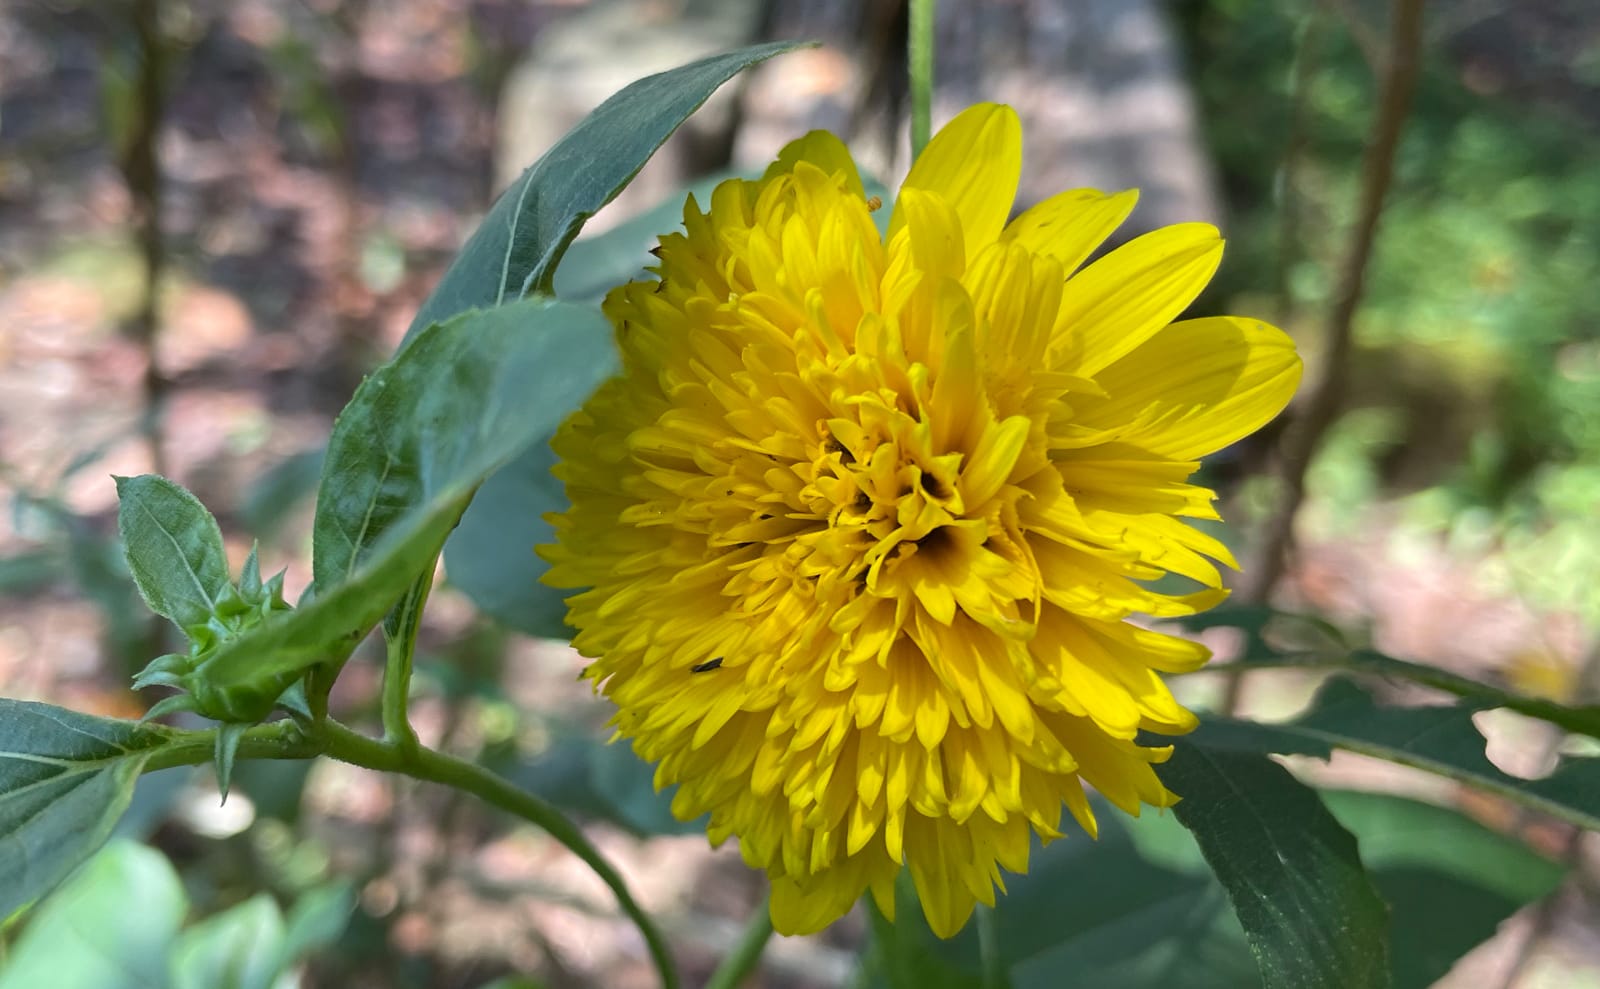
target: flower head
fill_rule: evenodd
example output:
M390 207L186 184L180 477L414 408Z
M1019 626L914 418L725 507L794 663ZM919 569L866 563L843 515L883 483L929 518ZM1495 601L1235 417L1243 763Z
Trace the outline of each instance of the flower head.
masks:
M706 211L690 198L682 231L661 237L653 278L618 287L605 302L622 354L622 370L567 421L554 443L572 508L557 517L548 582L576 589L568 613L592 680L618 707L614 726L677 792L672 809L685 819L708 813L713 842L736 836L745 860L771 876L773 922L784 933L816 931L842 915L868 889L891 912L895 874L908 867L933 930L949 937L1002 882L1000 870L1026 871L1031 835L1059 838L1064 808L1092 835L1097 828L1084 783L1130 814L1176 801L1151 768L1171 751L1137 744L1139 731L1180 734L1196 724L1160 677L1203 665L1205 647L1131 624L1130 616L1186 616L1224 597L1215 561L1234 565L1225 546L1182 520L1215 518L1212 491L1187 483L1202 457L1258 429L1285 406L1301 367L1290 339L1272 326L1232 316L1171 322L1209 281L1223 249L1214 227L1185 223L1142 236L1082 266L1133 207L1135 194L1070 190L1008 220L1020 172L1021 126L1009 107L979 104L944 127L915 164L881 234L854 164L839 140L819 131L789 145L762 179L719 184ZM1145 585L1171 572L1191 579L1197 592L1170 596Z

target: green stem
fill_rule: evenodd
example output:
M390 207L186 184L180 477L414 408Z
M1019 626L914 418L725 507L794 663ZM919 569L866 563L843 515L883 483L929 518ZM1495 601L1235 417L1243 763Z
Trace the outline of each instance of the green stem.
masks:
M1568 732L1600 739L1600 705L1570 707L1540 698L1517 694L1441 669L1367 652L1355 652L1337 658L1292 654L1263 657L1217 665L1211 670L1237 676L1246 671L1274 669L1371 675L1406 680L1488 707L1502 707L1552 724Z
M764 949L773 932L771 920L769 896L764 897L750 918L739 940L730 953L718 967L706 984L705 989L736 989L757 967Z
M978 932L983 989L1006 989L1008 982L1005 966L999 950L999 933L997 915L994 908L980 904L977 908L976 923Z
M328 718L309 731L290 719L249 727L240 738L236 757L251 759L306 759L324 755L364 768L396 773L449 786L472 795L540 827L590 867L612 891L622 909L640 929L666 989L679 989L679 980L664 936L634 899L624 880L580 831L554 807L482 767L418 745L370 739ZM165 736L163 743L152 749L143 766L144 772L205 763L213 758L218 732L169 729L156 726L149 729Z
M407 751L415 750L420 744L409 719L409 693L412 676L416 640L424 608L434 580L434 566L429 566L408 591L385 622L386 658L382 691L382 720L385 740Z
M306 736L298 724L288 719L250 727L241 737L235 758L254 759L307 759L319 755L323 749L317 741ZM202 731L171 729L155 726L150 730L160 730L166 737L165 742L152 750L143 767L144 773L181 766L203 765L214 758L218 732L214 729Z
M422 746L406 749L395 743L370 739L329 719L319 727L325 755L363 768L398 773L459 789L540 827L585 863L611 889L623 911L635 922L646 942L665 989L678 989L679 981L665 938L645 911L634 900L624 880L576 826L552 806L484 768Z
M912 106L911 125L912 161L916 161L931 138L931 108L934 70L934 31L936 0L910 0L908 55Z

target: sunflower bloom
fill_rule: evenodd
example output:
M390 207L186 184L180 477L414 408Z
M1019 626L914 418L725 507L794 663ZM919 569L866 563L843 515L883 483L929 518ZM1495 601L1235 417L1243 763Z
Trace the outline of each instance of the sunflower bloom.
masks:
M1224 598L1217 563L1235 566L1226 547L1183 521L1215 518L1212 491L1188 483L1201 458L1260 428L1284 407L1299 381L1300 363L1285 333L1254 320L1225 317L1172 322L1211 278L1223 248L1213 226L1184 223L1139 237L1085 267L1083 262L1130 213L1135 193L1064 192L1008 221L1021 169L1021 126L1009 107L979 104L944 127L915 164L881 234L854 164L838 139L818 131L788 146L761 180L721 183L704 211L690 198L682 231L661 237L653 277L615 289L604 303L622 353L622 370L569 419L553 442L572 508L556 517L548 583L579 590L567 603L589 679L618 706L613 725L676 791L672 810L685 819L708 813L713 842L736 836L744 859L771 877L773 922L782 933L815 932L841 916L867 890L892 917L894 877L908 867L932 929L949 937L1002 885L1001 870L1027 871L1031 836L1059 838L1064 809L1091 835L1097 830L1085 783L1128 814L1176 802L1153 769L1171 750L1137 744L1139 731L1178 735L1197 724L1160 676L1194 670L1210 658L1204 646L1135 626L1128 618L1190 615ZM1172 572L1190 579L1196 591L1172 596L1145 585Z

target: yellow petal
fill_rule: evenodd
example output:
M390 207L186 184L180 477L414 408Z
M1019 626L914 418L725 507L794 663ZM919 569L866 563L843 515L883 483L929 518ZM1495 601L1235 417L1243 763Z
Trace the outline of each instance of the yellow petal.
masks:
M923 190L906 189L896 207L896 216L906 218L905 231L908 242L911 265L915 270L959 280L966 264L965 233L962 219L949 202L938 196Z
M762 176L762 184L779 175L792 172L796 164L803 161L815 166L831 176L844 175L846 191L865 198L864 187L855 163L844 143L835 134L817 129L787 144Z
M914 816L908 824L920 824L922 833L914 835L908 826L906 857L919 900L930 929L940 938L950 938L960 931L974 910L977 900L962 880L963 863L969 870L975 859L971 836L966 831L941 820L931 820Z
M1169 226L1139 237L1100 259L1067 281L1051 345L1052 364L1056 369L1090 377L1139 346L1179 315L1206 285L1220 261L1223 245L1217 230L1209 224L1193 223Z
M978 362L975 320L970 300L958 283L948 281L941 284L938 300L934 343L943 343L937 357L937 374L930 404L937 414L933 416L931 442L936 453L966 450L974 433L989 427L993 419L983 387L982 370ZM942 342L936 335L942 330Z
M1138 425L1119 440L1176 460L1192 460L1220 449L1261 428L1285 407L1299 384L1303 367L1291 339L1281 330L1259 321L1235 317L1210 317L1171 324L1128 355L1095 376L1108 396L1076 400L1073 407L1080 424L1092 427L1140 421Z
M770 905L771 918L776 931L787 936L816 933L848 910L855 896L859 896L862 890L841 890L831 876L805 885L787 876L773 878Z
M1129 190L1108 195L1093 189L1076 189L1060 193L1028 209L1006 227L1000 239L1002 243L1016 243L1034 253L1050 257L1060 262L1065 273L1070 275L1129 215L1138 199L1138 190Z
M965 503L979 511L998 493L1009 479L1029 437L1032 424L1028 418L1020 415L1007 418L1004 422L985 429L980 436L962 472L961 481Z
M1093 832L1087 785L1128 811L1173 802L1150 767L1171 750L1140 747L1140 731L1181 732L1194 724L1159 675L1203 664L1205 648L1125 623L1132 612L1158 618L1190 614L1225 597L1214 561L1231 562L1223 544L1184 525L1184 516L1211 517L1212 493L1189 483L1201 449L1225 442L1286 400L1294 357L1273 331L1227 321L1167 326L1214 268L1220 242L1208 226L1177 227L1145 238L1072 275L1133 204L1132 194L1064 193L1006 227L1021 149L1015 114L987 105L959 116L912 171L887 242L878 234L844 144L816 133L790 146L762 181L720 185L705 212L691 201L681 231L662 237L651 275L608 296L623 371L567 422L553 444L572 507L553 517L552 582L581 590L567 598L574 648L593 659L583 676L618 705L612 726L676 793L671 810L685 820L708 814L711 841L737 838L742 858L771 877L775 925L790 934L817 930L843 914L869 889L892 908L896 873L910 871L935 932L947 937L1005 888L1000 872L1027 870L1031 838L1059 838L1064 808ZM1214 587L1182 597L1145 586L1172 571Z
M1009 106L984 103L968 108L948 123L934 136L912 167L902 188L934 192L951 205L959 216L965 235L966 256L969 260L999 237L1011 210L1021 173L1022 137L1020 120ZM908 220L898 201L890 225L889 240Z

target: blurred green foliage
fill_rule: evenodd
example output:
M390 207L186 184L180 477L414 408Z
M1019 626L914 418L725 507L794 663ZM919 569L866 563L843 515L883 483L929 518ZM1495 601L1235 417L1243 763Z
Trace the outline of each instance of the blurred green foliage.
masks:
M48 985L57 989L129 989L159 985L180 989L291 989L299 984L296 972L304 956L334 943L343 931L354 906L350 890L340 885L321 886L302 896L286 914L269 894L260 894L184 928L190 905L183 879L160 852L131 842L116 842L102 851L34 915L0 967L0 988L23 989Z
M1600 547L1600 323L1600 184L1593 179L1600 148L1592 79L1500 30L1508 21L1475 23L1444 7L1437 16L1356 326L1358 350L1345 418L1328 439L1312 484L1313 499L1333 505L1329 517L1348 526L1376 499L1423 491L1407 520L1436 532L1487 522L1527 583L1524 593L1538 607L1579 609L1591 623L1600 622L1600 596L1591 589ZM1319 4L1223 0L1180 7L1206 130L1227 200L1230 257L1214 287L1215 297L1272 295L1315 361L1320 316L1329 308L1358 197L1363 140L1373 112L1375 77L1345 18ZM1501 57L1520 70L1540 73L1540 87L1509 83ZM1538 16L1508 7L1487 15L1499 19Z
M1069 984L1232 989L1259 984L1243 932L1191 834L1171 814L1127 818L1105 809L1097 843L1072 835L1035 852L1030 874L1009 879L1007 896L997 903L999 950L1014 989L1040 989ZM1425 989L1520 906L1548 894L1560 880L1561 869L1511 840L1447 810L1393 796L1342 791L1323 791L1329 810L1359 841L1372 880L1390 906L1392 985L1398 989ZM873 934L865 961L868 985L922 985L944 989L976 989L981 985L978 934L971 926L951 942L938 942L927 929L906 883L892 926L874 911Z

